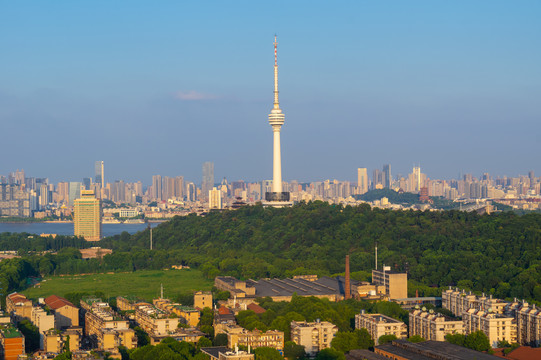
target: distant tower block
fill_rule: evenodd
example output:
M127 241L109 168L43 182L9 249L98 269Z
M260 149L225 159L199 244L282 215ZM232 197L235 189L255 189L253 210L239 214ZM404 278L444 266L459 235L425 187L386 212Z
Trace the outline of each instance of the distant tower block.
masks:
M277 39L275 35L274 48L275 59L274 68L274 101L273 108L268 116L270 125L272 126L274 139L273 150L273 171L272 192L266 192L265 197L267 204L265 205L276 206L287 206L292 204L289 202L290 196L289 192L284 192L282 186L281 159L281 151L280 136L281 128L284 123L285 116L279 106L278 77L277 52Z

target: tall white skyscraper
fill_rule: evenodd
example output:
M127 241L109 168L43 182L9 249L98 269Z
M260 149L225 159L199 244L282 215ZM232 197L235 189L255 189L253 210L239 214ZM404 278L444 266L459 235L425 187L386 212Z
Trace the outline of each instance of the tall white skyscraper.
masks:
M284 204L289 202L289 192L283 192L282 184L281 161L281 153L280 134L282 125L284 124L285 116L279 106L278 77L277 52L277 38L275 35L274 48L275 61L274 64L274 99L273 108L268 116L270 125L272 126L273 132L273 171L272 192L266 194L266 201L278 203L283 202Z

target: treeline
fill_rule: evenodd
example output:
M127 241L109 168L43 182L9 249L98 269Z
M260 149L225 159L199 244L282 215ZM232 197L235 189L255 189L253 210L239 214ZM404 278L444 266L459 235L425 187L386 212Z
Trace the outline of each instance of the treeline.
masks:
M395 211L383 209L371 209L368 205L350 206L331 205L321 202L312 202L281 209L247 206L235 211L212 212L203 218L193 215L175 218L153 229L154 247L159 250L180 251L178 259L192 266L199 267L211 278L217 274L230 275L243 278L281 277L303 274L328 275L343 272L345 255L350 254L351 270L370 271L374 266L374 244L378 244L380 266L384 263L399 271L408 271L410 278L426 288L460 284L473 290L489 292L500 298L515 297L541 300L541 214L531 214L519 216L512 213L501 213L486 215L456 211ZM147 230L131 236L117 236L103 240L102 245L121 252L148 247L149 235ZM420 296L426 291L420 286Z
M56 251L66 247L72 247L81 249L93 246L92 244L79 237L59 235L53 238L52 236L44 237L27 233L15 233L5 232L0 234L0 251L16 251L21 254L25 254L29 252L33 252Z
M249 330L257 329L263 331L270 329L283 331L285 335L285 341L291 340L291 321L304 321L313 322L317 320L327 321L337 326L340 332L353 332L355 325L355 315L364 310L368 313L380 313L401 320L407 324L409 322L408 311L404 310L397 303L383 301L379 302L357 301L352 299L338 302L332 302L327 299L321 299L314 297L304 297L293 295L291 302L276 302L269 298L264 298L258 299L259 305L266 310L263 314L257 314L251 310L240 311L237 317L238 324Z
M126 233L107 238L97 243L69 243L69 239L20 239L30 251L67 246L73 247L100 246L113 249L113 253L100 259L82 260L78 251L70 251L65 248L57 255L49 254L39 257L24 257L32 273L41 275L114 271L133 271L143 269L160 269L175 264L182 264L201 269L209 278L219 275L230 275L242 278L288 277L299 274L330 275L343 272L345 255L349 254L352 271L367 274L374 266L374 245L378 243L379 267L385 264L398 271L407 271L413 286L409 286L412 296L417 288L420 296L438 294L441 288L451 285L492 294L500 298L515 297L541 301L541 214L518 215L511 213L501 213L486 215L456 211L396 211L372 208L366 204L354 207L312 202L281 209L247 206L235 211L211 212L204 217L192 215L175 218L153 229L153 251L149 250L149 229L133 235ZM10 281L10 289L21 284L15 275Z

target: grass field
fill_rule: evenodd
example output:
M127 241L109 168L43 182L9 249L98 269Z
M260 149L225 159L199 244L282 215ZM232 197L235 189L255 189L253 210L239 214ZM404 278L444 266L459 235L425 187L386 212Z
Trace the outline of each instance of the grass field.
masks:
M174 298L181 293L190 293L199 290L211 290L213 282L203 277L200 271L191 269L182 270L147 270L128 273L77 275L47 277L36 287L30 288L22 292L28 297L34 299L51 295L63 296L67 293L76 292L88 292L101 291L108 297L123 295L133 295L149 301L159 296L161 283L164 288L164 298Z

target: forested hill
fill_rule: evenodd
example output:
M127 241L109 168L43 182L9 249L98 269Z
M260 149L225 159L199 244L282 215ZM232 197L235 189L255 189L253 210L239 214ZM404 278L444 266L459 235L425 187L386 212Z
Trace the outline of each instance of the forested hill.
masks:
M281 209L247 206L235 211L212 212L205 217L189 216L176 218L155 228L153 234L155 254L165 253L167 262L180 261L191 266L200 267L210 278L220 273L244 278L277 277L314 273L322 275L343 272L345 255L349 253L352 271L371 270L374 264L374 244L378 243L379 261L397 270L408 270L410 278L428 286L462 285L480 291L491 291L496 296L505 298L511 296L541 300L541 214L519 216L509 213L480 216L476 214L454 211L437 212L399 211L372 209L367 205L342 207L320 202L314 202ZM129 251L132 257L145 254L149 244L149 232L147 230L131 236L127 233L100 241L102 245L117 250L117 254Z

